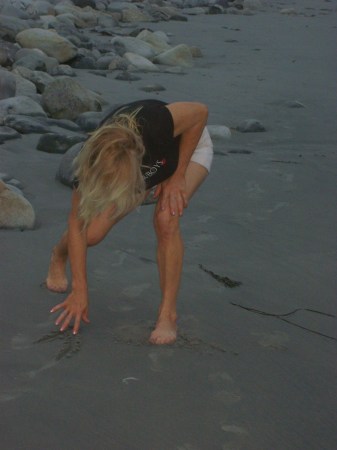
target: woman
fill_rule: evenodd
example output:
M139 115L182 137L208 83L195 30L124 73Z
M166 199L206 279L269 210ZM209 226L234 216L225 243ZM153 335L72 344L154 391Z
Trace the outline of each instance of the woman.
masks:
M86 271L86 259L87 247L95 245L102 241L112 227L128 213L142 203L152 188L156 186L154 197L158 200L154 211L154 227L157 238L157 259L162 296L156 326L150 337L150 342L154 344L170 344L176 340L177 332L176 302L183 263L183 244L178 223L189 200L208 174L212 159L212 143L206 128L208 112L207 107L201 103L181 102L167 104L157 100L142 100L125 105L112 112L86 142L76 160L75 183L67 230L53 250L46 284L51 291L65 292L68 286L65 270L68 257L70 262L72 277L71 292L63 302L52 308L51 312L62 311L56 321L62 332L73 322L73 334L78 332L81 321L88 323L88 295Z

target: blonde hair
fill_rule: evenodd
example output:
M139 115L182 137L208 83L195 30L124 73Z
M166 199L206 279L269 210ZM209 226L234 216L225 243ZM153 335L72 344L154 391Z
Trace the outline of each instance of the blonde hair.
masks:
M111 216L112 220L128 213L143 201L145 194L145 182L141 170L142 160L145 150L143 142L137 127L136 116L139 110L131 114L121 114L111 119L91 134L74 162L76 168L75 175L79 182L77 190L80 194L79 215L86 227L94 217L111 207L112 211Z

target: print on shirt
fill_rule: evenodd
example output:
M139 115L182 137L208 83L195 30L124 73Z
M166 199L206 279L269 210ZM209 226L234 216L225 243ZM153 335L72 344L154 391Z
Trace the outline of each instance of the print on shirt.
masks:
M150 169L146 172L145 172L143 176L145 181L155 175L161 167L165 166L166 162L166 159L164 158L161 160L157 160L153 166L149 168Z

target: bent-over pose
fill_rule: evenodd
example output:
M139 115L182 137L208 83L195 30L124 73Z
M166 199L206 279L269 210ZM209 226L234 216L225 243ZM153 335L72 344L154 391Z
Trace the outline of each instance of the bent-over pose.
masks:
M175 341L177 334L176 302L183 264L183 243L179 226L180 218L190 199L209 172L213 156L212 143L206 127L208 111L206 106L200 103L182 102L167 104L158 100L141 100L122 106L111 113L85 143L75 162L75 175L71 209L67 229L53 250L46 283L50 291L63 292L67 291L66 264L69 257L72 277L71 291L64 301L52 308L51 312L62 311L56 321L62 332L73 322L73 333L78 332L82 320L88 324L88 307L89 303L86 270L87 248L101 242L112 227L127 214L143 202L152 187L156 186L154 196L157 200L154 213L154 227L157 238L157 259L162 296L156 326L150 337L150 342L154 344L169 344Z

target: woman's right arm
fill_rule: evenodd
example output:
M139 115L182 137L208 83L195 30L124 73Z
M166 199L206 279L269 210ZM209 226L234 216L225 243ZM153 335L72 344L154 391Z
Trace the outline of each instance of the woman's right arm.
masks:
M65 301L55 306L51 311L51 313L64 309L56 321L56 325L61 325L60 330L64 331L72 321L74 321L73 332L75 335L79 330L81 320L89 324L88 313L88 294L87 283L86 266L87 244L86 231L83 227L83 222L78 218L78 213L80 198L78 192L74 190L72 198L72 206L68 221L68 248L69 258L72 276L72 291L67 297Z

